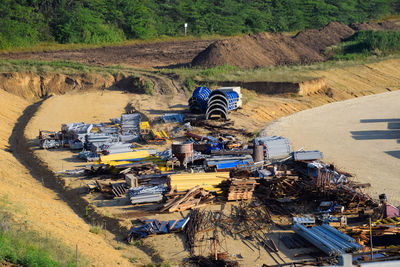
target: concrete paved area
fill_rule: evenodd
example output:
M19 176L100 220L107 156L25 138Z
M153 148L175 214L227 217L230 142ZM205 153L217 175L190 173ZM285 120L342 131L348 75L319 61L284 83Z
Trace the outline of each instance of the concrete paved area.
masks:
M386 93L358 98L326 105L316 108L303 111L281 119L267 126L263 131L262 135L281 135L290 139L295 149L303 148L309 150L318 149L324 153L324 161L333 164L338 168L353 174L358 181L371 183L372 187L367 191L374 197L381 193L386 193L389 201L396 205L400 205L400 91Z

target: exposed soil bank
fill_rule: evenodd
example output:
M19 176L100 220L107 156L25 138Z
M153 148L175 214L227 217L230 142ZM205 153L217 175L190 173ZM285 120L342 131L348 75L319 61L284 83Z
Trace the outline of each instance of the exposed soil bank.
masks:
M48 96L54 94L64 94L70 91L85 91L103 89L110 89L114 88L120 90L136 93L145 93L148 80L153 88L155 86L148 79L142 76L137 77L120 73L119 75L88 73L86 74L70 74L70 75L55 73L51 73L39 74L31 72L10 72L8 73L0 73L0 89L26 99L35 99Z
M222 87L239 86L248 90L254 91L260 94L269 94L267 95L290 93L302 95L307 95L325 90L327 88L326 83L324 78L314 78L316 79L307 80L299 82L269 82L265 81L253 82L231 81L205 82L198 81L199 84L205 83Z

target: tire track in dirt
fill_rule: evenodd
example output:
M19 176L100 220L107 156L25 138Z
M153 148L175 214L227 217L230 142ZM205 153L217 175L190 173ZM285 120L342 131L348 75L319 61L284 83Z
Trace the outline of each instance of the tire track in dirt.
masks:
M112 236L112 241L106 238L106 242L111 243L111 241L125 242L129 231L125 227L121 227L118 219L108 217L102 215L95 211L87 200L81 197L81 192L80 188L74 189L70 189L66 187L64 182L53 173L41 159L37 157L31 148L24 133L25 129L29 122L41 106L48 98L43 99L27 107L17 121L9 138L10 150L16 159L29 171L31 176L41 183L45 187L55 192L59 198L63 201L81 218L88 224L95 223L98 225L104 225L104 230L108 231ZM165 261L152 246L141 243L135 247L147 254L153 263L161 263Z

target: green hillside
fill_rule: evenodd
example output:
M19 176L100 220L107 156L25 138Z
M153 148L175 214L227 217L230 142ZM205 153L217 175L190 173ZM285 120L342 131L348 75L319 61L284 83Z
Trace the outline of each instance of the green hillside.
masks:
M45 0L1 0L0 5L0 49L16 47L28 47L41 42L76 43L83 43L96 44L120 42L129 39L142 39L155 38L163 36L182 36L184 31L183 24L188 23L188 34L197 36L214 34L231 35L242 33L269 31L295 31L307 28L316 28L324 26L330 21L338 21L346 23L359 22L400 13L400 0L244 0Z

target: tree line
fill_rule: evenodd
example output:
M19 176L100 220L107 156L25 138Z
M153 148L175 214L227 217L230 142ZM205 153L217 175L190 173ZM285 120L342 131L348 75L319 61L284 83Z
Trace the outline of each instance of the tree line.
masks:
M308 28L318 28L324 26L331 21L339 21L347 24L355 22L360 22L400 13L400 0L1 0L0 5L0 48L24 47L43 42L74 43L90 43L94 44L119 42L129 39L146 39L167 36L179 36L184 34L184 23L188 23L188 34L197 36L217 34L224 35L270 31L277 32L302 30Z

